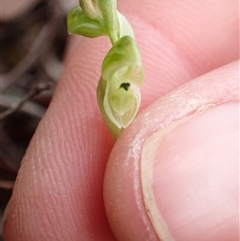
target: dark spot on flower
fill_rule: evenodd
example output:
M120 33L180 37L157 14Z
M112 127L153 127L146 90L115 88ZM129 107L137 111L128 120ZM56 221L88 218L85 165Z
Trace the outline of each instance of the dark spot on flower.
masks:
M122 88L127 91L128 91L129 87L130 87L130 83L122 83L120 86L120 88Z

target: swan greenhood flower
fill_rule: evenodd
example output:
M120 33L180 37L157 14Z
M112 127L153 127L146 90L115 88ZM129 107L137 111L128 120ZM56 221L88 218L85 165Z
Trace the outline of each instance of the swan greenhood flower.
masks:
M98 100L99 105L102 112L103 116L108 115L107 125L110 120L115 126L115 128L121 130L127 127L133 120L139 108L141 100L140 88L143 82L143 70L139 52L134 39L129 36L125 36L120 38L109 51L103 61L102 68L102 76L100 80L101 88L98 87L97 91L97 96L101 96ZM98 93L103 91L103 95ZM105 84L101 83L105 81Z

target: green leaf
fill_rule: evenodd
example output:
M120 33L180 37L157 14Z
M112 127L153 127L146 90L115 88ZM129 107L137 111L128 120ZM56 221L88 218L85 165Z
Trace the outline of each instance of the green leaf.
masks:
M93 20L88 17L79 6L77 6L70 11L67 17L67 26L69 34L77 34L92 38L104 35L108 35L107 34L105 30L97 20Z

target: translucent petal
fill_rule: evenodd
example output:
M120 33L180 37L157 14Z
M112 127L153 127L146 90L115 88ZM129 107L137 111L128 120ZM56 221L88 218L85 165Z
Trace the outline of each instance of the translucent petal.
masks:
M128 90L127 92L125 89L121 88L118 89L109 94L108 99L108 101L111 105L113 110L122 116L132 107L133 101L133 96L132 91Z
M127 92L124 88L118 87L118 89L113 90L107 83L103 106L105 110L105 111L109 118L119 129L124 128L125 128L131 123L135 116L138 110L140 104L141 98L140 92L138 88L132 84Z

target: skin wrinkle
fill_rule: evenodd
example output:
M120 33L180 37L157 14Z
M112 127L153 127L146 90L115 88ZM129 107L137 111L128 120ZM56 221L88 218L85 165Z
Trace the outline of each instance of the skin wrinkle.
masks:
M67 184L67 181L66 182ZM83 214L83 213L82 212L82 214Z
M50 169L54 171L50 171L48 174L48 175L51 174L58 173L57 169L59 169L61 174L61 168L58 168L58 165L55 165L55 168L54 166ZM56 182L53 181L56 179L57 181L57 177L55 178L52 175L51 179L53 180L52 185ZM52 218L47 218L47 220L52 220L53 223L54 221L53 215L52 217L49 212L49 214L51 217ZM57 150L53 150L52 153L54 154L55 152L55 155L59 153L59 151ZM45 139L46 143L48 143L54 147L55 147L52 143L51 141L46 141ZM42 142L42 149L45 149L45 142ZM36 163L39 165L41 165L41 161L39 159ZM37 140L38 144L41 139L40 135L38 136L39 141ZM68 182L67 180L63 181L66 185ZM61 126L61 122L55 125ZM57 205L60 207L62 206L60 201L60 203ZM50 145L50 148L48 145L48 149L49 148L52 150L52 148ZM61 230L56 231L61 233ZM56 162L52 162L53 165ZM63 177L66 175L60 175ZM54 203L56 203L56 200L54 200ZM55 121L59 119L57 118L56 118ZM29 158L34 160L34 158L30 158L32 157ZM58 185L54 186L57 187L58 187ZM47 138L51 138L50 136ZM69 224L71 223L73 222L69 222ZM61 184L59 187L62 186ZM57 157L56 157L57 159L59 158ZM36 169L38 168L33 168ZM48 180L47 183L49 182ZM45 200L48 201L50 200ZM45 217L44 220L46 219ZM61 133L60 135L62 135ZM33 165L32 167L34 167ZM57 237L56 235L55 237ZM59 135L59 132L58 133ZM40 152L40 149L39 150Z
M93 105L93 103L89 100L95 95L93 82L90 78L89 82L82 82L75 73L82 70L76 70L79 66L75 65L74 67L71 67L67 74L68 78L68 81L64 81L60 83L62 85L57 88L61 88L66 89L63 96L63 94L60 95L56 94L54 98L54 103L55 101L57 105L55 109L61 109L62 108L58 108L59 103L63 103L63 99L65 103L69 103L71 102L72 107L64 110L66 112L66 116L70 116L69 117L71 121L75 121L73 117L74 114L77 113L77 115L75 115L76 121L80 115L80 120L82 119L81 114L87 115L85 110L88 105L89 110L89 104ZM74 96L75 98L73 103L72 99L72 96L74 92ZM77 111L72 112L72 108L73 108ZM79 127L79 123L74 126ZM76 89L78 90L76 93ZM60 91L56 92L59 93ZM87 101L86 99L87 96ZM61 101L58 100L60 99Z
M37 167L34 169L39 170L40 170L42 174L40 175L42 176L41 180L42 181L38 180L38 187L40 184L40 190L42 186L42 190L47 193L46 194L40 198L40 203L43 202L47 203L52 199L56 206L58 206L61 210L61 206L63 209L63 203L61 202L60 189L63 185L58 185L60 184L57 180L58 172L60 172L61 174L62 169L57 165L51 166L50 170L46 170L41 164L41 160L36 164L41 168ZM58 223L59 216L57 219L56 215L56 212L49 208L47 212L41 212L41 204L40 204L34 213L42 215L42 219L47 221L42 224L42 229L44 230L48 230L51 232L51 236L59 237L62 236L61 233L61 229L58 228L58 226L53 230L50 231L47 226L51 223ZM52 185L51 189L48 188L48 183L52 183ZM53 153L59 153L58 150L53 149ZM36 190L36 194L38 197L38 190ZM51 144L50 140L46 142ZM32 205L33 207L36 205ZM32 215L33 217L36 215ZM51 146L54 147L54 145ZM54 161L53 164L55 164Z
M50 152L52 156L55 156L54 159L57 160L61 158L60 154L60 150L62 150L62 146L65 138L61 139L61 142L58 141L60 140L54 139L53 141L51 136L48 136L47 142L45 138L40 138L49 145L51 146L46 148L48 148L52 151ZM48 168L45 173L52 174L52 179L53 183L55 183L54 180L58 180L58 176L60 172L60 176L65 177L66 171L64 166L63 163L55 162L54 161L47 164L49 166L51 171L50 172ZM58 132L61 137L64 137L64 128L61 128L62 124L60 120L62 118L56 118L53 126L60 126L59 131L60 132ZM65 158L67 158L66 153L67 152L64 152L62 153ZM65 184L67 180L63 180L60 182ZM53 144L57 142L59 142L59 145L55 145ZM43 159L47 159L47 156L43 158ZM42 162L39 162L39 166L40 164ZM56 184L56 188L59 184L59 182L57 186ZM62 187L63 185L59 186ZM58 115L57 112L56 115ZM43 149L45 149L44 146Z
M199 39L199 33L200 29L195 27L199 26L204 26L206 30L209 34L213 34L217 32L223 28L223 25L219 22L225 24L226 29L230 29L226 26L235 26L233 20L237 23L236 13L238 4L237 1L230 1L236 4L229 4L229 1L222 1L222 5L216 4L219 2L215 0L215 1L202 2L196 1L188 1L189 4L174 1L170 4L163 4L160 14L157 15L157 20L156 18L152 19L152 24L158 22L160 29L165 29L166 32L170 32L174 38L173 42L178 42L185 43L185 49L191 47L187 45L189 40L187 37L194 39ZM177 16L184 17L184 20L179 23ZM172 8L173 4L175 11L169 11L168 7ZM209 24L209 20L214 20L210 26ZM178 31L175 31L176 23L178 27ZM216 31L214 33L212 30L212 25ZM201 42L195 41L195 43L201 45ZM153 6L148 6L151 8L150 13L153 9ZM206 35L206 40L209 40L209 36ZM194 46L193 46L193 49L201 49ZM168 22L162 22L163 18ZM194 27L187 29L194 24ZM180 35L177 33L179 32L183 33ZM230 40L230 35L224 35L229 37ZM174 20L170 22L168 19ZM236 16L234 18L229 16ZM214 15L215 19L212 19ZM193 35L194 32L197 35ZM191 22L188 20L191 19ZM178 40L182 39L182 41ZM173 16L170 15L173 14Z
M70 124L70 126L78 126L80 125L76 123L76 121L80 115L82 119L83 118L82 113L86 113L85 109L89 107L89 103L91 103L90 98L92 97L91 94L93 95L93 86L91 86L91 82L95 81L94 79L90 79L90 82L80 83L82 82L78 80L76 75L73 74L77 72L76 69L80 66L76 65L73 67L71 67L71 71L69 73L69 79L71 79L70 83L71 84L67 85L68 94L65 94L65 99L69 98L67 96L71 97L72 93L75 92L76 86L77 83L78 85L77 87L79 95L76 95L76 100L73 104L73 108L80 111L76 111L65 115L69 117L68 123L71 123L72 120L74 124ZM79 129L78 127L77 130L79 133L83 133L87 132L89 125L89 121L81 124ZM86 95L89 100L90 101L84 101L80 109L79 106L79 101L82 102L82 99L86 99ZM81 153L86 153L83 151L87 148L83 147L79 147L82 149ZM91 113L88 117L88 120L90 116L90 122L91 120ZM75 143L80 142L76 140L72 142ZM87 143L83 143L83 144L87 146ZM86 159L84 156L82 159ZM85 93L89 93L87 94L85 95ZM88 94L91 93L90 95ZM70 101L65 101L68 102Z
M193 70L188 63L181 59L181 54L179 50L175 44L169 41L161 32L154 29L151 25L147 24L141 20L135 24L135 18L133 24L137 30L136 38L139 45L142 56L143 66L146 70L145 71L145 80L143 85L142 90L144 90L142 98L145 103L144 98L150 98L155 100L160 96L164 95L175 87L179 86L183 83L191 79L197 75ZM148 29L148 36L155 36L152 38L143 38L139 35L144 29ZM159 81L157 82L152 80L156 77L156 70L160 71L159 72ZM149 89L155 89L153 95L149 95L145 96L144 94L149 92ZM176 85L175 76L179 76L178 77L180 81ZM151 66L152 67L145 68L147 66ZM140 109L143 109L142 105Z
M83 83L81 79L84 79L84 77L81 78L81 75L80 77L74 74L82 70L78 70L80 66L76 65L71 67L71 72L69 72L69 79L71 79L71 81L67 82L67 86L66 87L68 88L70 96L71 96L72 93L75 93L76 95L76 98L81 100L82 99L86 96L89 98L91 96L95 96L95 87L96 89L98 79L95 77L98 76L97 73L93 72L90 72L86 74L89 75L90 79L87 81L86 81ZM79 91L76 93L76 88Z
M143 46L147 46L150 51L148 52L153 53L155 53L156 49L160 49L157 47L161 43L161 55L160 62L163 57L165 62L170 60L172 63L176 64L176 59L178 60L177 62L180 66L181 67L177 67L182 71L185 70L185 73L189 79L194 78L196 74L191 60L188 60L188 58L182 58L187 55L186 54L187 51L181 49L176 43L173 39L172 40L168 34L164 33L161 28L157 27L151 23L149 21L145 20L144 21L138 17L132 15L129 19L133 19L133 25L141 30L136 32L138 37L139 35L139 41L137 38L137 41L141 43L142 42L146 40L147 40L147 44L142 44ZM153 34L148 34L148 36L154 36L154 38L150 37L142 38L140 38L140 34L142 30L143 29L148 29L148 32ZM171 54L175 57L174 61L170 58L166 56L165 56L167 52L172 58ZM172 82L172 78L167 76L170 74L171 77L171 73L167 73L169 74L165 76ZM153 44L155 45L157 46L153 46ZM159 66L159 61L158 64Z
M233 5L235 4L230 5L226 0L226 8L219 9L216 1L209 2L205 8L199 6L199 2L188 1L189 4L173 1L175 11L171 11L172 6L171 3L165 4L164 0L156 4L152 4L144 5L144 12L154 12L157 8L161 10L158 15L153 18L151 14L147 15L142 13L140 8L131 8L132 6L125 8L127 18L131 20L131 16L137 16L142 19L148 25L153 27L164 36L168 39L168 41L177 47L179 54L188 67L188 69L194 70L195 74L192 78L194 78L201 74L205 73L210 70L215 68L219 65L217 56L221 57L226 56L221 66L228 63L234 55L236 60L238 57L237 53L238 45L237 43L238 39L238 28L234 29L234 31L224 35L220 38L217 38L215 42L211 40L216 38L213 34L217 33L223 29L219 22L223 23L228 26L238 26L238 18L236 18L237 14L230 14L224 10L232 6L231 12L235 12L238 8ZM213 59L208 63L206 59L202 60L202 55L197 51L203 48L201 47L205 45L205 51L213 54L216 58L214 64ZM221 53L221 49L225 49L223 46L229 42L231 38L234 40L233 44L237 49L231 52L227 51ZM201 29L202 25L209 34L205 34L205 38L200 37L198 31L195 29ZM214 9L215 11L215 15L218 14L213 25L209 25L208 22L212 18ZM201 41L195 41L195 45L193 44L189 45L189 42L194 43L191 39L204 39ZM185 20L179 22L178 19L185 16ZM204 68L200 67L203 63L208 68ZM204 12L199 12L199 9L205 9ZM186 7L194 10L190 11L186 10ZM229 18L229 16L235 16L235 18ZM181 31L181 35L175 35ZM208 46L214 47L210 50ZM176 12L180 17L175 16ZM219 14L217 13L225 13L226 15ZM185 25L178 25L185 22ZM201 70L196 73L196 69ZM195 3L196 7L191 6ZM231 29L233 28L226 27L226 29ZM191 54L186 55L189 51ZM162 8L158 6L162 4ZM181 7L177 7L179 3ZM191 23L188 19L192 19ZM236 3L238 1L231 1ZM205 72L201 71L203 68ZM192 47L191 51L188 50ZM169 6L170 10L167 10ZM200 68L196 68L198 65ZM175 21L171 20L175 19ZM199 30L200 34L201 30ZM221 44L221 46L217 46Z
M88 82L82 83L78 81L78 93L82 93L82 95L78 95L77 94L75 103L79 102L78 103L77 107L75 108L82 111L74 111L75 116L71 115L73 120L79 119L79 115L80 116L80 120L85 118L85 122L81 123L81 120L78 124L74 122L74 124L69 123L71 127L76 126L76 131L80 133L84 136L84 132L87 135L89 129L92 129L91 125L96 125L95 113L94 112L97 107L91 108L90 107L91 111L87 117L86 114L82 115L82 112L84 113L85 107L87 107L85 113L88 109L89 111L89 103L93 104L92 103L91 101L86 101L86 98L90 99L93 94L96 95L93 91L93 86L90 86L91 82L95 81L97 80L93 79ZM88 194L84 192L86 196L85 198L88 200L92 200L90 193L96 193L95 188L93 188L94 180L98 182L99 184L99 180L93 179L93 182L89 183L85 183L85 189L88 190ZM93 170L88 168L89 164L86 162L82 162L80 170L85 170L85 172L81 175L84 176L88 175L94 176L94 174L91 174ZM90 208L91 208L96 210L95 204L95 200L92 201L88 202L89 207L89 208L88 209L85 209L79 212L84 216L84 214L88 217L87 212L88 214ZM83 142L78 148L79 149L80 148L83 155L81 159L82 160L87 160L89 156L85 155L86 151L87 143ZM66 98L71 95L72 95L72 91L75 92L76 88L73 84L69 87L73 87L71 88L68 87L65 97ZM92 223L91 219L93 218L89 217L89 222L87 218L86 220L85 218L85 227L90 226L87 228L91 228ZM74 82L74 78L75 76L71 74L69 78L71 79L72 83ZM103 215L101 213L102 209L99 205L98 208L99 212L100 211L99 215ZM90 138L89 141L93 143L97 141L95 137L92 142ZM71 69L74 72L77 67L75 67ZM97 121L101 120L102 122L102 119L100 119L100 115L97 116L99 117ZM97 210L97 214L95 211L95 216L96 218L98 212ZM85 99L84 103L81 99ZM86 116L87 118L88 117L88 121L86 121ZM69 115L66 113L67 116L71 116ZM85 93L89 93L85 95L84 96ZM76 100L79 99L79 101ZM103 206L103 204L100 205ZM94 117L94 122L93 120ZM96 161L98 164L97 160Z
M82 36L77 36L77 38L82 40L77 44L82 47L81 48L82 50L81 55L84 56L87 61L85 62L81 61L80 63L79 58L81 56L74 54L72 55L71 64L69 65L67 60L67 76L69 76L69 81L63 82L60 83L62 84L66 84L69 82L73 82L70 77L76 75L75 79L77 85L77 83L85 85L87 82L92 84L91 86L95 92L95 88L100 77L101 71L101 64L104 57L106 53L109 49L110 47L110 43L106 37L105 36L97 38L98 39L91 39L91 41L89 41L89 39L81 37ZM79 75L81 76L82 74L83 72L82 80L86 76L90 76L94 77L88 80L90 81L85 81L83 84L81 79L79 79ZM94 68L90 70L89 71L89 66L94 66ZM99 48L96 52L96 46L101 46L101 48Z
M83 149L80 145L78 148L75 148L76 154L79 158L83 160L87 158L84 157L81 157L81 155L84 155L84 147ZM75 207L77 211L79 208L77 204L76 206L76 202L73 206L72 201L71 202L71 203L66 202L68 203L65 205L70 205L68 206L72 208L71 209ZM76 135L72 135L72 131L67 132L70 134L69 140L73 140L72 137ZM73 125L68 121L71 127L72 126L76 126L75 124L75 120L74 115L72 119L74 121ZM78 164L80 171L81 170L85 169L85 167L81 168L81 166L79 166L80 163L77 162L76 164ZM67 222L72 225L73 223L76 224L77 222L74 222L70 220ZM66 201L71 200L77 199L75 198L71 198L72 195L70 193L70 198ZM68 154L65 150L66 156L71 155L71 151L70 150ZM83 209L82 215L87 215L87 211L86 214L84 210ZM73 160L76 158L72 158L70 157L66 159ZM79 183L78 179L71 179ZM78 143L78 141L75 140L73 141L70 142L77 143ZM68 183L68 180L67 180L63 183ZM83 162L82 165L85 165L85 162ZM65 175L66 177L70 175ZM67 170L70 171L71 171L71 169ZM89 185L86 182L87 186ZM66 142L68 138L69 137L67 137ZM74 169L74 165L75 165L74 163L73 167ZM82 176L84 174L83 172ZM68 187L64 188L67 189L67 188ZM92 191L90 190L89 190L90 192ZM81 184L84 185L86 184ZM73 192L72 188L71 189ZM68 114L67 116L69 116ZM73 171L72 173L74 173ZM73 186L75 186L74 184ZM74 220L76 221L76 219ZM75 229L77 229L76 227ZM71 161L70 162L71 164ZM77 189L76 190L77 192ZM77 213L76 214L77 216ZM78 228L79 230L79 227Z

